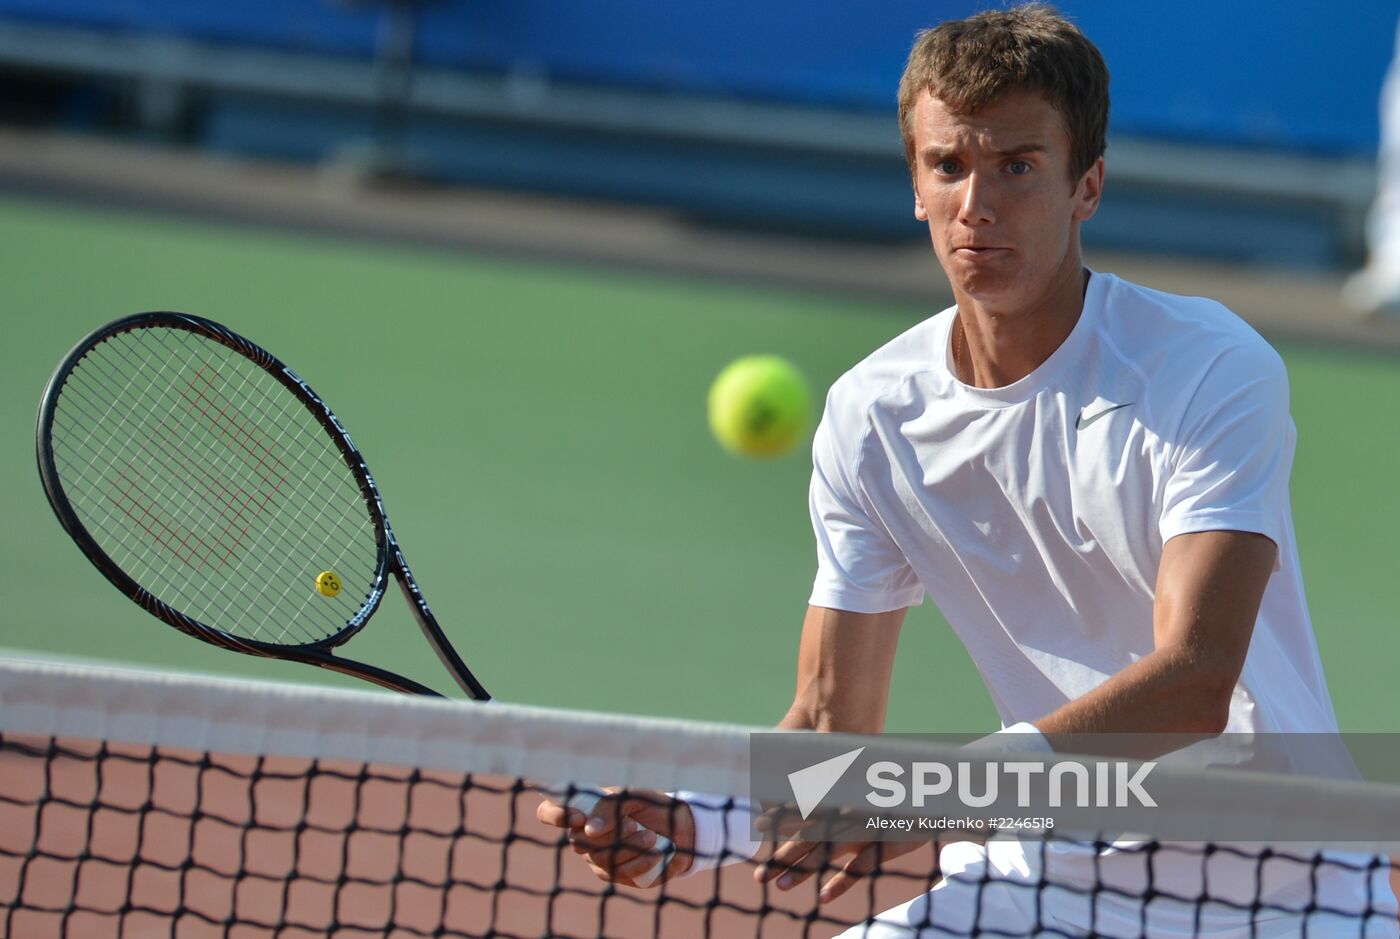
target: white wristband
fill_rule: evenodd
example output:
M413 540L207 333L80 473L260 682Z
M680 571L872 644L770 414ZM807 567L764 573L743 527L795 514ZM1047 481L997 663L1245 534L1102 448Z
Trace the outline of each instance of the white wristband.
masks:
M995 750L1004 752L1023 753L1053 753L1054 749L1047 737L1031 722L1019 722L967 744L965 748Z
M747 799L737 798L731 799L710 794L686 791L679 791L673 795L690 807L694 824L695 841L693 861L684 877L757 856L762 842L751 837L751 805Z

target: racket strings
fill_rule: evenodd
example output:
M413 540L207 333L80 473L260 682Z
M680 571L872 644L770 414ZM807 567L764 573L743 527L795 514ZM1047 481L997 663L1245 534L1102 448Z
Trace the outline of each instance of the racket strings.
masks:
M149 458L139 468L148 472L153 469L188 474L191 479L201 480L213 505L233 504L228 486L212 475L213 483L206 482L189 461L178 457L160 437L152 437L159 452L143 445L142 449ZM154 544L163 540L159 538L133 543L129 532L116 529L98 517L89 521L90 527L95 521L99 529L93 534L102 534L111 539L104 546L115 562L129 570L150 562ZM232 517L227 509L219 507L220 535L229 535L233 526L243 525L243 530L238 533L237 542L248 538L251 520L243 517L242 506L237 509L238 517ZM167 544L166 560L154 570L152 580L159 582L170 574L170 567L177 562L193 563L198 557L186 557L178 545ZM171 580L174 595L182 602L170 604L187 610L193 597L183 588L186 582ZM188 504L172 505L169 509L177 515L188 510ZM123 482L127 482L126 469L118 468L117 472ZM150 527L135 520L140 528L151 534ZM232 559L226 550L220 557L226 562ZM253 600L244 589L241 596L248 601ZM123 501L117 500L115 504L122 509ZM213 563L221 558L206 557ZM194 498L190 495L184 502L189 503ZM169 604L171 597L161 597ZM68 489L74 488L70 479ZM245 606L257 605L249 601Z
M292 397L266 372L259 369L251 373L233 393L246 400L277 401L280 406L277 414L269 414L265 406L248 409L257 420L256 426L271 423L284 429L280 435L266 442L258 442L252 432L230 433L225 426L218 427L221 436L232 448L250 454L259 465L253 474L272 486L273 492L265 497L260 507L265 507L274 493L286 484L285 465L275 449L292 425L286 421L305 407ZM277 597L269 597L271 581L261 581L260 596L269 614L246 630L252 638L285 643L292 624L301 622L303 612L313 599L326 599L312 590L304 590L301 602L275 636L264 637L262 633L275 611L279 616L286 612L284 603L297 585L289 579L287 585ZM328 546L334 537L346 545L354 544L371 525L368 515L361 512L359 527L353 532L343 528L329 529L317 524L307 526L308 533L320 532L323 536L314 547L312 558L325 565L328 555L332 569L343 560L346 553L344 549L332 556L328 554ZM321 477L310 481L320 487L348 472L338 452L324 448L316 451L325 467ZM226 418L228 410L201 388L197 393L200 402L195 409L208 418L211 410ZM288 455L309 452L297 441L285 441ZM245 386L252 377L257 377L259 395L249 397ZM233 607L237 597L232 597L220 614L228 617L236 612ZM207 376L208 367L201 367L196 374L200 382L212 386ZM320 636L310 635L301 641L313 641ZM298 457L292 461L300 467L305 463ZM270 471L275 466L282 470L274 474ZM304 467L314 473L318 466Z
M265 471L261 472L253 472L253 478L255 482L259 477L265 482L271 481L268 475ZM223 417L227 419L230 416L227 408L215 406L212 411L219 413ZM294 408L301 406L289 395L287 395L285 391L282 391L279 397L288 400ZM360 517L362 523L360 527L363 528L368 527L369 523L366 515L361 512ZM264 422L267 416L266 409L263 408L258 416L260 423ZM220 428L226 432L221 435L227 439L236 439L236 435L227 433L227 428ZM241 435L243 439L255 439L253 434L246 432ZM197 371L202 373L207 371L208 363L204 363ZM262 605L267 606L266 590L264 585L263 593L264 595ZM249 374L263 375L264 376L267 374L259 370L255 370ZM211 412L209 407L195 409L204 411L206 415ZM248 610L251 606L245 603L240 605L244 611ZM246 395L246 389L241 388L237 388L238 393ZM195 559L187 557L182 559L188 562ZM187 592L182 591L180 595L188 597ZM319 638L319 637L312 635L308 635L309 639ZM287 410L284 406L282 410L284 417ZM245 445L241 448L245 450L252 449ZM235 597L231 597L230 600L235 601L240 598ZM180 553L178 550L173 553L178 557ZM284 626L283 638L285 638L286 627ZM267 461L263 460L264 466L269 465ZM222 513L227 519L227 511ZM150 467L149 466L145 468L149 471ZM256 454L261 458L262 454ZM341 467L343 467L343 463L340 463ZM208 397L206 393L204 397ZM246 385L246 379L244 383ZM237 465L235 462L233 465ZM207 380L207 375L205 377Z
M51 437L62 486L80 520L107 554L147 591L191 618L237 636L281 643L318 641L341 630L367 602L378 561L374 524L351 471L325 429L298 398L256 363L212 340L184 330L148 328L121 334L96 345L69 373L59 395ZM345 586L335 598L315 592L315 577L323 570L333 570Z
M289 421L306 414L304 406L262 369L249 369L242 382L227 397L242 400L246 406L236 416L255 420L233 420L226 405L203 387L197 388L194 410L202 416L220 418L214 429L229 455L236 457L240 451L252 459L248 468L255 482L260 481L273 490L264 497L265 506L286 482L286 463L277 454L278 443L286 454L314 453L322 459L309 465L298 456L290 461L304 470L303 480L324 491L332 477L344 476L353 487L354 483L337 451L328 445L309 452L302 440L283 440L290 431L306 429ZM345 555L343 550L327 560L325 547L334 537L353 545L356 535L372 527L367 513L357 512L360 523L356 531L329 529L314 523L305 527L308 535L319 532L324 536L315 544L307 562L318 561L322 565L339 563ZM280 602L301 586L290 580L278 596L269 596L274 582L269 579L259 582L262 604L269 614L256 623L245 624L253 638L265 638L260 634L274 613L280 616L288 612ZM272 641L285 642L291 624L300 621L296 614L306 607L306 600L321 596L308 589L301 589L302 602ZM255 428L266 425L282 428L278 436L260 440ZM196 382L212 387L207 364L196 371ZM329 443L317 424L311 436L313 441ZM266 405L274 400L280 405L276 413L270 413ZM245 386L255 377L258 384L254 394ZM359 508L357 493L351 500L351 511ZM234 597L221 613L232 613ZM269 527L276 522L276 514L268 514ZM319 471L321 475L312 479L309 474Z
M179 456L179 450L188 446L188 432L177 439L170 421L169 411L157 417L157 409L151 408L152 430L162 429L168 432L164 435L153 433L132 435L128 440L140 444L139 450L149 458L138 465L134 459L128 462L128 467L148 473L166 471L184 475L198 484L186 490L184 499L172 502L167 506L176 518L188 515L196 492L203 488L210 504L218 508L223 524L220 530L222 534L234 534L232 529L242 527L234 542L245 539L250 521L245 515L248 495L239 485L239 490L244 493L244 504L239 504L226 479L213 473L202 473L186 458ZM200 558L188 545L166 545L172 557L193 565ZM212 564L226 559L231 552L227 549L217 558L207 549L203 559ZM139 481L127 478L125 469L118 469L118 474L127 485L139 485ZM69 381L75 383L80 375L87 376L90 370L79 369ZM138 554L144 559L152 547L149 541ZM114 432L118 437L128 428L120 424ZM103 394L106 389L99 389L94 393Z
M131 557L125 558L128 568L132 566L131 561L132 557L139 558L148 558L150 545L144 545L145 551L142 545L138 543L133 549L128 543L127 547L131 550ZM182 555L178 545L167 545L165 546L176 549L169 556L177 557L188 563L196 561L196 557ZM160 471L162 467L154 465L148 459L143 466L132 468L143 470L150 475ZM188 507L184 507L177 505L172 509L178 515L183 512L188 515ZM189 593L184 590L177 590L177 595L184 599L188 599ZM156 571L157 576L161 573L164 568L168 568L170 562L169 559L161 570ZM129 498L140 495L129 491L125 494ZM181 467L181 472L188 474L188 465ZM222 512L225 522L225 527L227 524L227 512ZM149 447L144 449L149 453L151 452ZM138 435L136 439L142 439L142 435ZM121 500L119 498L117 502L120 507ZM129 484L129 479L123 479ZM168 601L169 597L162 597ZM161 439L157 436L152 439ZM249 604L245 604L245 608L249 606ZM148 530L150 526L145 526ZM120 474L125 471L119 471ZM155 539L158 541L162 539Z
M115 473L118 481L114 503L122 510L127 500L133 500L133 507L149 516L149 524L133 519L151 538L124 545L135 559L146 560L153 544L168 540L159 536L178 534L162 516L151 514L139 497L145 493L133 491L151 478L182 473L208 487L228 488L217 476L199 474L191 463L174 455L186 441L173 439L173 434L142 433L125 417L107 431L110 436L136 445L136 450L129 449L123 454L127 459L123 465L89 455L80 470L76 467L63 475L70 497L94 494L102 489L109 474ZM84 403L87 399L71 393L72 389L81 388L98 400L115 393L88 359L69 377L59 417L69 416L75 411L92 421L92 417ZM85 436L80 447L66 443L62 432L67 426L56 418L54 439L56 452L74 455L94 452L92 435ZM172 555L190 564L199 560L184 537L165 545ZM193 490L188 490L184 500L168 500L164 507L176 518L185 517ZM149 411L151 430L162 428L170 431L169 410L161 415L153 405ZM238 522L224 513L225 528ZM104 447L94 455L105 455L111 451ZM137 460L138 454L144 454L147 459Z
M185 501L170 507L177 517L188 508L188 504L198 489L203 489L210 503L219 507L224 524L219 534L232 536L240 525L244 530L235 540L235 544L246 536L247 521L244 516L248 493L243 492L245 504L237 505L236 495L222 477L212 474L199 474L197 468L178 452L186 445L188 433L177 440L175 430L169 423L169 413L158 416L152 408L152 430L166 430L166 435L154 433L134 435L130 438L149 459L137 467L133 461L128 464L132 469L165 470L188 474L198 485L187 490ZM193 564L197 559L190 545L167 545L173 555ZM142 480L127 478L124 470L118 470L123 482L130 487L139 486ZM203 555L207 562L214 563L219 560L206 543ZM87 376L87 370L79 370L69 381L77 381L80 375ZM127 429L124 422L113 431L118 435ZM182 557L181 547L190 552L190 558ZM106 393L106 389L89 389L99 394ZM225 549L225 558L231 552Z

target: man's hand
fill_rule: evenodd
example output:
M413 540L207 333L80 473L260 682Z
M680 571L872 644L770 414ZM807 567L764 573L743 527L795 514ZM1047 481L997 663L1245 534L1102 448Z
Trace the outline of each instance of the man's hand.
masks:
M818 891L818 902L825 903L834 900L849 890L855 883L885 862L912 852L928 842L921 840L889 840L873 841L862 838L842 839L842 832L851 832L853 825L843 822L844 812L823 812L804 820L798 818L794 805L773 806L755 820L755 827L761 832L772 832L779 840L771 857L756 868L754 875L756 882L765 883L775 880L777 889L788 890L823 872L834 871ZM792 840L805 831L811 840ZM813 837L820 832L828 833L828 838Z
M757 882L766 883L776 879L777 889L788 890L825 871L835 871L819 889L818 902L825 903L835 900L882 863L912 852L926 843L915 840L886 841L856 841L834 842L812 841L788 841L780 844L770 859L755 869L754 877Z
M599 880L630 886L652 886L681 875L691 868L695 847L694 819L689 805L660 791L633 789L606 794L588 813L553 798L545 798L537 808L537 819L544 824L564 829L574 852L582 855ZM656 849L659 836L664 836L676 846L665 870L655 877L648 876L664 858Z

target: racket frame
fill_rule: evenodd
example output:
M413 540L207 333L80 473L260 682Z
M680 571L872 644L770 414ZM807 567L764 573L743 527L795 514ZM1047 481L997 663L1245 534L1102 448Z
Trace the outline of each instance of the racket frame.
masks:
M298 374L265 349L216 322L186 313L159 311L125 316L98 328L76 344L57 366L43 391L36 428L36 455L43 488L57 519L82 552L113 585L151 615L188 634L216 646L251 655L301 662L359 678L399 692L437 697L443 695L425 685L376 666L335 655L333 650L357 634L381 604L391 572L398 581L415 619L434 652L461 689L473 700L488 701L491 697L450 644L416 582L389 523L378 488L360 452L336 415ZM53 452L52 433L58 403L67 378L80 361L101 343L127 332L152 328L178 328L214 341L252 361L282 384L311 413L333 441L355 481L374 526L377 558L370 589L358 612L336 633L311 643L278 644L238 636L201 622L164 602L134 580L101 547L80 520L64 490Z

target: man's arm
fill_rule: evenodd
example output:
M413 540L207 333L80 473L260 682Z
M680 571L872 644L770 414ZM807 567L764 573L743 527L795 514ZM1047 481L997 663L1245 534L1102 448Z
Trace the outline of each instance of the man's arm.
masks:
M804 619L798 657L797 687L792 706L778 726L782 729L807 729L828 732L879 733L884 727L892 671L900 630L906 613L905 609L873 614L859 613L809 606Z
M1156 583L1154 613L1154 650L1095 688L1034 722L1047 735L1091 733L1221 733L1227 724L1231 696L1242 669L1263 595L1275 564L1277 546L1264 535L1235 531L1210 531L1178 535L1164 545Z
M880 733L884 726L895 653L906 609L868 614L810 606L804 619L799 655L797 686L793 704L779 728L870 734ZM917 847L916 841L885 844L854 842L829 845L818 842L788 841L779 844L771 858L754 871L758 882L776 881L777 888L785 890L799 885L818 872L835 870L818 891L820 902L829 902L842 894L882 862Z

